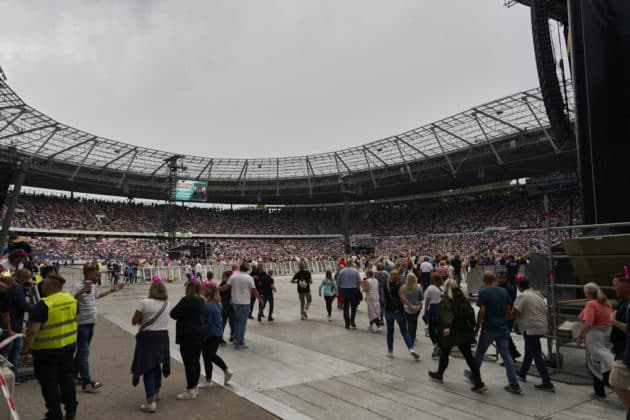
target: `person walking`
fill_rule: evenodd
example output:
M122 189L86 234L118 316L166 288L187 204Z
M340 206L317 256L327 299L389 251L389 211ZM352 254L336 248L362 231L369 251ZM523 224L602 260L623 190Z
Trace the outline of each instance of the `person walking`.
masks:
M136 307L132 320L132 325L139 325L139 329L136 335L136 344L131 369L133 386L137 385L142 375L145 390L146 400L140 407L141 411L153 413L157 411L157 403L162 383L162 374L166 379L170 374L170 358L168 326L169 322L169 307L167 290L160 277L155 276L152 281L147 298L143 298Z
M22 364L26 364L28 352L32 350L34 374L40 384L47 411L46 420L75 420L77 410L76 389L73 381L74 375L74 367L73 358L76 348L78 326L76 317L77 311L77 301L71 294L61 292L66 279L56 274L50 274L42 285L44 297L33 307L24 339L23 348L20 354ZM63 402L65 409L65 418L61 408Z
M83 392L91 393L99 390L103 385L102 383L92 380L89 367L89 348L93 337L97 314L96 301L103 298L124 288L124 283L119 283L104 291L99 292L96 282L100 279L101 273L98 265L85 265L83 269L84 280L75 284L71 287L70 292L78 302L78 329L77 348L75 360L76 370L80 378Z
M517 289L515 283L508 281L507 275L505 269L496 273L496 278L497 286L505 289L510 299L510 310L517 296ZM517 349L511 335L515 321L515 319L508 317L508 330L510 334L508 343L511 356L514 361L522 356ZM515 280L523 276L519 273L515 276Z
M14 276L14 281L11 281L11 277L8 278L9 281L8 290L5 295L8 305L9 327L6 332L9 336L22 333L24 328L24 319L25 313L30 313L34 306L29 304L24 293L25 289L30 289L34 286L31 280L32 273L27 269L18 269ZM21 351L23 343L23 337L16 337L9 345L2 350L3 356L4 354L13 367L12 369L15 375L17 381L19 381L17 368L19 360L19 355Z
M614 361L613 355L608 348L609 339L611 332L613 310L606 296L596 283L590 282L583 287L584 294L589 300L579 316L582 326L581 331L577 340L578 344L584 343L586 351L586 362L587 368L593 378L593 385L594 391L590 397L597 399L606 399L605 387L609 386L609 377Z
M471 379L474 385L471 391L481 393L487 389L481 378L479 366L472 353L471 347L475 342L475 313L472 306L454 280L450 278L444 285L443 299L440 308L440 325L443 330L439 340L440 350L439 366L437 371L429 371L429 377L438 382L443 382L443 376L448 366L450 353L453 347L457 347L464 357L471 372Z
M384 290L385 312L385 317L387 328L387 347L388 351L387 358L393 358L394 327L394 323L398 324L399 329L411 356L416 360L420 360L420 355L416 352L412 341L408 333L406 319L404 310L404 306L409 304L401 289L401 285L396 275L390 275L387 286Z
M228 286L227 283L232 274L232 270L226 270L222 272L221 279L221 283L219 284L222 306L222 323L223 337L225 328L228 323L230 328L229 342L233 344L234 338L234 316L233 307L231 301L231 291ZM226 344L225 340L222 337L221 344Z
M421 276L420 281L423 291L426 291L430 284L431 274L433 271L433 266L429 260L429 257L424 257L423 261L420 265L419 271Z
M477 302L479 309L475 331L475 337L480 331L475 357L477 363L480 367L484 357L490 345L494 342L503 360L509 384L503 388L510 393L521 394L522 390L519 384L515 366L509 350L508 338L507 315L510 308L510 299L505 289L496 286L494 273L486 271L483 277L484 286L479 291ZM464 372L468 379L472 378L472 371L468 370Z
M326 270L325 276L320 285L318 291L319 296L322 297L322 288L325 301L326 309L329 323L333 321L332 316L332 304L335 298L338 293L338 289L336 283L333 278L331 270Z
M435 273L430 274L430 281L431 285L425 290L425 312L423 316L423 320L428 326L430 339L434 347L432 354L432 358L439 358L439 345L439 309L442 297L442 292L440 288L443 283L442 277Z
M382 299L385 286L386 287L389 276L389 272L385 270L385 266L382 262L378 262L376 266L376 270L375 277L379 284L379 303L381 311L380 316L380 321L383 326L383 316L385 304ZM391 264L391 261L387 260L387 263ZM392 268L393 270L393 263Z
M251 266L251 270L250 274L254 280L255 288L261 295L260 290L260 282L261 278L264 274L262 264L258 265L258 261L252 261L250 265ZM254 319L253 314L254 308L255 310L256 297L253 293L250 296L250 305L248 319L252 320Z
M415 346L418 322L418 318L422 308L423 302L423 294L422 289L418 284L416 275L410 272L406 276L404 287L403 285L402 291L409 304L404 307L410 339Z
M363 282L362 287L366 294L367 312L369 324L369 331L377 333L382 332L380 317L381 319L381 313L379 291L379 285L378 281L374 276L374 272L369 268L366 273L366 278ZM373 327L375 325L375 330Z
M544 298L541 293L530 289L529 281L524 275L516 278L516 284L520 293L514 302L510 318L515 319L520 331L522 331L525 343L525 355L518 376L522 382L526 382L527 374L533 360L539 373L542 383L534 386L535 389L550 392L555 392L555 388L552 382L545 363L540 342L540 339L548 333L548 323L547 319L548 313L547 306Z
M337 298L337 309L343 309L343 298L339 285L339 279L338 275L346 266L345 261L344 264L339 264L335 273L333 277L337 286L338 291Z
M200 296L200 283L195 281L189 281L186 286L185 295L170 312L170 317L176 321L176 344L179 344L186 377L186 391L177 395L176 400L185 400L196 399L198 396L198 390L197 386L200 378L200 358L203 344L205 343L207 335L206 312L206 306L204 301Z
M362 282L361 276L358 270L350 265L340 270L337 276L338 288L343 300L343 307L345 327L347 329L356 329L355 319L357 310L361 297L360 287Z
M258 301L263 302L256 288L252 277L248 273L250 267L247 262L242 262L239 267L239 271L231 276L228 281L226 286L230 288L231 292L231 298L234 315L235 336L234 343L236 350L246 349L248 347L245 343L245 337L248 317L250 306L250 296L254 294Z
M233 375L222 358L217 353L222 337L221 300L218 284L213 280L204 285L203 292L206 302L206 311L207 337L202 349L202 353L205 371L205 382L199 384L198 388L209 388L212 383L212 373L213 369L212 364L216 364L223 372L224 378L224 385L227 385Z
M291 281L291 283L297 284L297 292L299 297L301 318L302 320L306 320L308 318L307 313L310 307L312 300L310 286L312 283L311 271L307 270L305 262L299 262L299 271L295 273Z
M274 321L273 315L274 307L274 294L276 291L275 283L273 277L273 270L269 269L266 274L263 270L260 275L259 284L259 291L262 301L259 305L258 322L260 322L264 317L264 311L267 304L269 304L269 308L267 320L270 322Z

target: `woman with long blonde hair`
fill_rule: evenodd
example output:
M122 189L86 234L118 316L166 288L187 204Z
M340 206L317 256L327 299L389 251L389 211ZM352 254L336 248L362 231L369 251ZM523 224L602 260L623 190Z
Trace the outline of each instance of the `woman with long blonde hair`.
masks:
M404 306L409 335L415 346L418 321L418 318L422 308L423 293L422 288L418 285L417 276L410 272L406 275L404 287L402 288L402 292L410 304Z
M608 347L609 339L611 331L611 315L613 310L606 296L599 286L595 283L591 282L586 284L583 289L585 295L588 301L585 307L579 316L582 326L581 332L578 338L578 344L584 342L586 350L586 361L587 367L593 378L594 393L590 395L597 399L604 399L606 396L605 387L610 386L608 379L614 362L614 358Z
M136 336L136 344L132 366L132 384L137 386L141 375L145 386L146 400L140 407L143 412L155 412L157 408L157 402L162 382L162 376L167 377L170 373L170 349L168 329L169 320L168 307L169 307L167 290L161 278L156 276L152 279L152 283L150 287L148 297L141 300L137 306L132 319L132 325L140 325L139 330Z

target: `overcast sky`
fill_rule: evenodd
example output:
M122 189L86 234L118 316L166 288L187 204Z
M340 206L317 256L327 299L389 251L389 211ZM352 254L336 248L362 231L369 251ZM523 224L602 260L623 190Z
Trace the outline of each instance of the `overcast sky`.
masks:
M0 61L14 90L30 105L60 121L104 137L175 152L222 157L256 157L296 155L321 152L362 144L434 121L493 99L537 86L528 10L524 7L505 8L502 0L301 0L148 1L110 0L58 1L0 0Z

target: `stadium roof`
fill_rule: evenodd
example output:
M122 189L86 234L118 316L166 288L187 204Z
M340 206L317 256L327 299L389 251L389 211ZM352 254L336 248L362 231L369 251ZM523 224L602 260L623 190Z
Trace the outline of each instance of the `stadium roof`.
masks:
M237 192L244 198L247 190L258 191L258 197L240 200L232 199L226 194L223 202L261 202L260 191L263 184L279 196L282 189L288 191L300 184L312 196L318 185L322 187L343 184L344 180L362 175L376 188L381 173L409 174L408 182L415 182L414 170L435 161L455 178L466 157L482 149L499 165L504 161L500 148L502 142L518 139L545 144L548 152L561 153L563 146L556 143L547 129L549 125L540 89L532 89L501 98L472 108L468 110L417 128L358 146L330 152L296 157L239 159L182 155L179 164L187 169L179 173L179 178L209 180L209 192L215 184L219 190ZM174 153L141 147L89 133L54 120L26 103L0 77L0 152L5 154L12 149L14 156L31 158L33 170L41 175L51 174L54 166L60 187L82 189L68 184L90 178L96 183L93 173L106 174L119 191L136 180L163 186L168 170L165 160L173 157ZM35 186L53 187L50 180L38 179ZM570 83L567 87L570 104L573 94ZM138 190L140 196L159 196L155 194L143 194ZM456 159L459 154L464 158L460 163Z

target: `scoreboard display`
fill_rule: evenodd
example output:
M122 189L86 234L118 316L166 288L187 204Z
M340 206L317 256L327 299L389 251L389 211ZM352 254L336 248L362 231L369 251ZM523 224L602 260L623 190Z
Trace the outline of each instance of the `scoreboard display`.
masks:
M175 200L178 201L203 202L207 202L207 181L191 180L177 180L175 188Z

